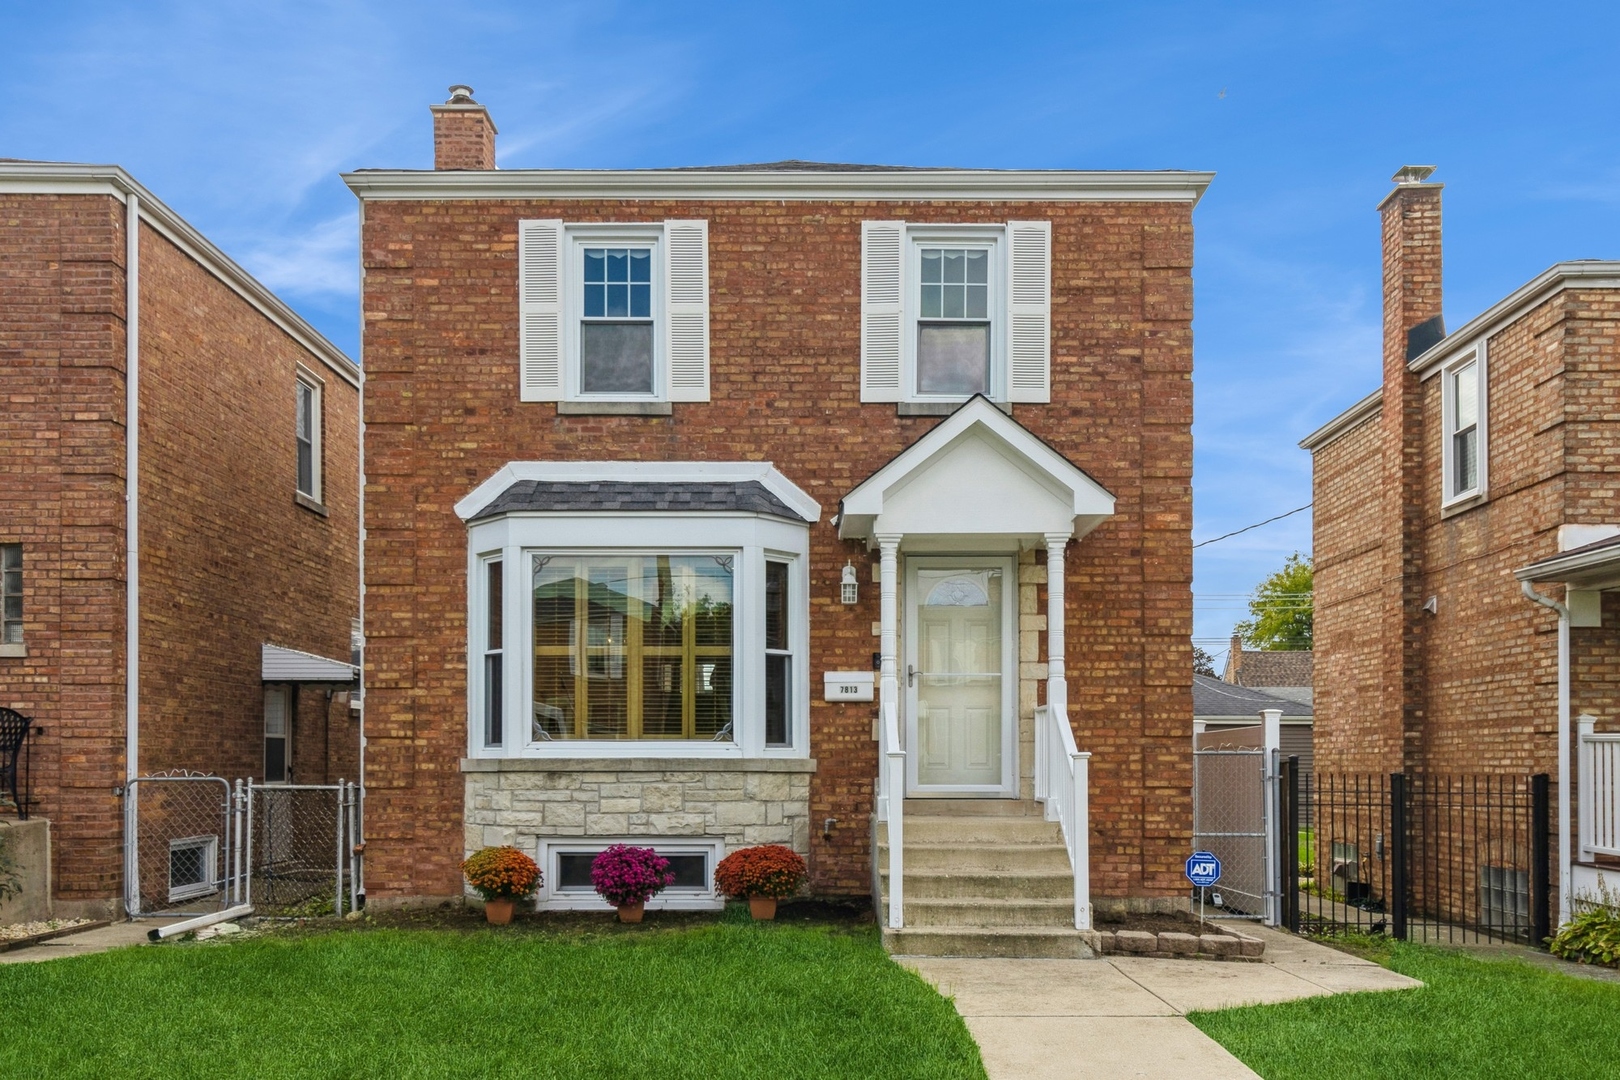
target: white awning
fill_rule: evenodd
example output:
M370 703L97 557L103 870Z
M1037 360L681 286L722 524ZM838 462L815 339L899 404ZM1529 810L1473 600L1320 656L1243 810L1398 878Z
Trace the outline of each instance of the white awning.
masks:
M353 683L358 675L357 669L349 662L330 659L313 654L264 643L261 648L262 681L266 683Z

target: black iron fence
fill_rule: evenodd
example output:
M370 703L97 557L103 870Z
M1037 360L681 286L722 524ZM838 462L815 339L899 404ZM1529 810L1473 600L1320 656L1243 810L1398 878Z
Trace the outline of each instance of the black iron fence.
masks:
M1332 774L1299 770L1297 758L1288 758L1281 769L1279 864L1283 870L1281 920L1290 929L1312 933L1364 932L1420 941L1521 943L1539 946L1550 933L1549 786L1547 775Z

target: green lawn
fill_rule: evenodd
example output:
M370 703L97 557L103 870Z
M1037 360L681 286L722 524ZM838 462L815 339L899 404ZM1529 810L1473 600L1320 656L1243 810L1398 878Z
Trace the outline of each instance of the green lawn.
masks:
M1268 1080L1382 1077L1417 1078L1620 1077L1620 984L1580 979L1510 960L1487 960L1433 947L1395 944L1383 959L1388 967L1426 982L1424 989L1318 998L1285 1004L1192 1014L1190 1020Z
M0 967L0 1077L558 1077L581 1078L861 1077L984 1078L978 1051L952 1006L919 978L887 960L875 930L748 923L732 919L680 929L598 927L547 933L524 927L468 931L389 928L257 937L116 951L88 957Z

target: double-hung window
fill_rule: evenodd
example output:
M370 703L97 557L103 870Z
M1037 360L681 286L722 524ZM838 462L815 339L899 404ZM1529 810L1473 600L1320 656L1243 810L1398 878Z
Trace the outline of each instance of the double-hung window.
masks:
M22 547L20 543L0 543L0 655L17 654L24 645L23 629Z
M1445 502L1449 503L1478 496L1483 492L1485 480L1485 358L1483 346L1442 370L1444 443L1442 450Z
M861 260L862 278L862 401L897 401L904 411L938 412L981 394L996 402L1046 402L1050 395L1050 334L1051 225L1043 220L999 224L922 224L894 221L863 222Z
M296 492L318 504L322 499L321 452L322 408L321 384L315 377L300 371L295 381L295 422Z
M483 742L486 747L497 747L503 743L504 629L504 564L499 558L483 562L485 612L482 692Z
M709 400L707 220L612 223L569 223L558 220L526 220L519 223L520 397L522 401L558 401L562 412L668 412L667 402Z
M768 747L783 747L791 745L793 688L793 652L790 646L792 616L791 609L790 563L770 558L765 565L765 742Z

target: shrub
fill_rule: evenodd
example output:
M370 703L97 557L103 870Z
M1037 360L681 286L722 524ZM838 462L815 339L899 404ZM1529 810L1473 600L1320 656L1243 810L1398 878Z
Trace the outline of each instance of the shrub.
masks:
M789 848L779 845L763 845L737 850L724 858L715 868L716 887L728 897L737 898L745 897L783 899L793 896L807 879L807 868L803 859Z
M669 862L652 849L616 844L605 849L594 859L591 869L591 881L597 893L615 907L643 904L674 881Z
M484 847L467 859L462 866L463 872L470 885L486 900L522 900L532 896L541 884L542 875L535 861L517 848L509 846Z
M1576 904L1581 910L1547 942L1549 951L1554 955L1584 963L1620 966L1620 906L1600 876L1598 898L1578 898Z

